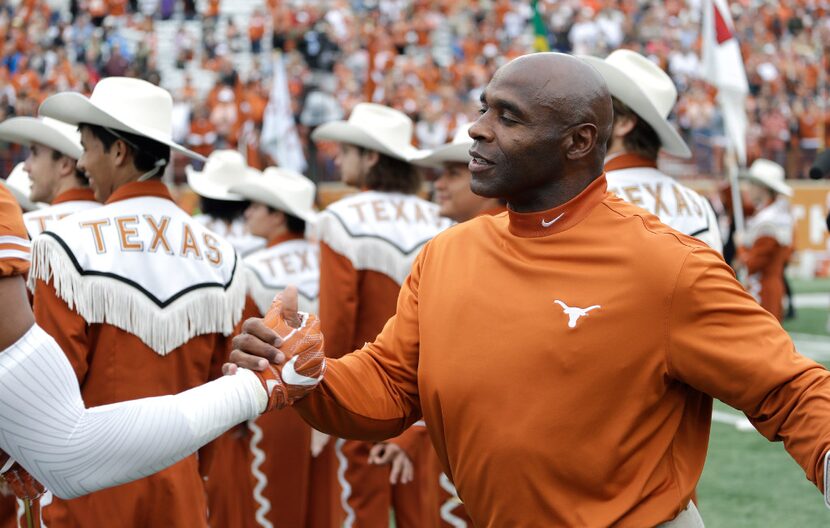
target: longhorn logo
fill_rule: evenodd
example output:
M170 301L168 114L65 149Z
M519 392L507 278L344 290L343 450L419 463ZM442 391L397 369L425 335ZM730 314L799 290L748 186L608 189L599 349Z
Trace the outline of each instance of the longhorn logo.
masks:
M602 307L599 305L594 305L586 308L572 307L557 299L554 302L562 307L563 311L569 317L568 326L570 328L575 328L576 324L580 317L587 316L588 312Z

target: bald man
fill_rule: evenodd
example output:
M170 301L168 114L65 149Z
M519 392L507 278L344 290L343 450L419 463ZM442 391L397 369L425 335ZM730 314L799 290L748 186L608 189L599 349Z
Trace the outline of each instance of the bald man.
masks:
M830 438L830 372L799 354L778 322L747 295L717 251L661 223L657 217L606 192L603 162L612 123L611 97L599 73L576 58L547 52L518 58L499 69L481 96L481 116L470 130L472 190L482 196L507 199L507 215L477 217L437 235L420 252L398 298L397 311L374 342L340 359L329 359L323 382L293 406L315 428L341 437L379 440L393 436L422 417L448 476L453 480L475 526L702 526L702 521L691 499L705 463L713 396L745 412L757 429L770 440L780 440L812 481L822 490ZM257 334L266 342L277 338L260 322L250 320L240 343ZM257 357L238 351L231 357L240 364L262 368ZM259 355L277 354L257 341Z

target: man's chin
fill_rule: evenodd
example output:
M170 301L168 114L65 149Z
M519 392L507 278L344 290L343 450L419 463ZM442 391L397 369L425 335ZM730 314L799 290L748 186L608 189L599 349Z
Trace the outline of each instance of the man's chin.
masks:
M486 182L477 181L474 177L471 181L470 190L479 197L491 199L491 198L500 199L504 199L504 194L501 190L492 185L490 185Z

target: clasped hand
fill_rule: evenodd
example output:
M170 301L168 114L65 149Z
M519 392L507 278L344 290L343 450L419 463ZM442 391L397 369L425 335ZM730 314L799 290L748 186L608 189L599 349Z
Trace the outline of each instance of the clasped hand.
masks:
M258 375L269 397L267 410L285 408L305 396L319 384L325 371L325 357L323 351L323 338L319 325L319 321L315 315L298 312L297 288L289 287L277 296L264 319L250 318L243 323L242 333L234 337L230 361L222 367L225 374L234 374L238 367L250 369Z

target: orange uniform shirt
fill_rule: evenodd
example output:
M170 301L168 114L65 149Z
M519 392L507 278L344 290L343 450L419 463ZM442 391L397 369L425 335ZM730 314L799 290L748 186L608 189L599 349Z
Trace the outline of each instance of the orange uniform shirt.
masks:
M28 272L31 258L31 249L29 239L23 221L22 213L19 205L9 190L4 186L0 184L0 278L18 275L24 275Z
M219 333L204 333L193 337L164 356L146 344L134 334L107 323L89 323L60 296L53 281L47 282L37 279L34 290L34 309L36 322L57 341L72 365L78 377L86 406L97 406L133 399L178 393L202 384L221 375L221 367L228 350L228 338ZM50 499L43 502L45 520L48 526L100 526L105 519L114 526L207 526L207 507L203 483L199 473L197 457L193 455L149 477L70 500ZM155 179L147 182L126 184L113 193L107 204L143 196L172 200L164 185ZM168 280L176 280L176 271L172 270ZM130 237L137 237L137 231L132 231Z
M346 437L377 440L395 435L423 416L440 458L476 526L653 526L673 518L688 504L703 469L709 433L713 396L745 412L766 438L781 441L813 482L822 482L822 458L830 446L830 374L818 364L796 353L788 334L743 289L720 256L700 242L668 228L651 215L606 193L605 177L600 177L577 197L555 209L536 214L508 214L477 218L439 234L421 251L399 296L396 314L374 342L338 360L330 359L322 386L294 407L317 429Z

